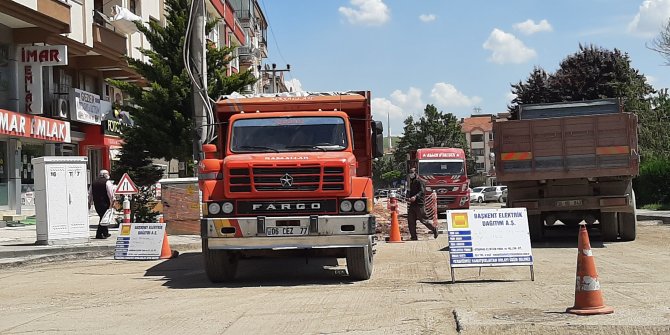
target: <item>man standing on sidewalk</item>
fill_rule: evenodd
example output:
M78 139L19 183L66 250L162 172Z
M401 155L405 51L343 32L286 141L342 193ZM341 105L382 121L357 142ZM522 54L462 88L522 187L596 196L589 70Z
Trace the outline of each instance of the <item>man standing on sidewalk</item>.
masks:
M428 222L426 213L425 212L425 183L417 177L416 170L415 168L411 168L409 173L410 179L410 187L408 195L409 196L408 217L408 225L411 237L411 240L418 240L416 230L416 220L418 220L432 231L434 238L438 238L438 229Z
M89 195L89 209L92 202L95 207L96 211L100 218L96 233L96 239L105 239L111 236L108 231L108 227L100 225L101 220L107 210L112 208L114 196L114 186L110 178L110 173L106 170L100 170L98 178L92 182Z

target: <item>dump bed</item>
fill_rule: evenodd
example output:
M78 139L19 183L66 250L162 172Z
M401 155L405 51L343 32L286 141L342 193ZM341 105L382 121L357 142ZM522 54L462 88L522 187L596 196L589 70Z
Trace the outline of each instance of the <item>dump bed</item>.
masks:
M637 116L631 113L617 113L615 114L604 114L495 122L494 126L496 157L496 172L497 180L503 182L529 180L577 178L590 178L614 176L634 176L638 174L639 166L639 159L637 143Z

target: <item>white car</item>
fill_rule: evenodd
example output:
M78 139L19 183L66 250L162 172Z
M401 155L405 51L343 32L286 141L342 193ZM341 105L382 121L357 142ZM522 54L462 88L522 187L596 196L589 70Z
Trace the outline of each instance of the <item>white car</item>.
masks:
M470 193L470 201L473 202L484 203L482 202L491 201L504 202L506 199L506 186L492 186L490 187L475 187Z
M474 187L470 192L470 202L474 202L483 203L485 200L485 195L484 191L487 187Z

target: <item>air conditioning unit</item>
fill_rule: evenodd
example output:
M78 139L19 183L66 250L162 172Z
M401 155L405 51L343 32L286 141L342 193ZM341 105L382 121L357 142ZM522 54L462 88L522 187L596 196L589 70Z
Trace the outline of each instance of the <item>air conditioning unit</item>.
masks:
M66 119L68 118L69 110L70 106L69 105L69 99L59 98L54 106L54 109L53 116Z

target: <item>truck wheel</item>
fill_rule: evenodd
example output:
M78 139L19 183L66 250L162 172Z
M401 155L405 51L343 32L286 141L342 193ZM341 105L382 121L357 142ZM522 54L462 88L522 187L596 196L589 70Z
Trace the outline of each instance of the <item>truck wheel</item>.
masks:
M373 256L372 245L368 245L367 247L359 247L347 248L346 255L347 269L350 277L355 280L368 280L371 276L373 269Z
M528 218L529 229L530 237L532 242L539 242L543 240L544 223L540 215L529 215Z
M635 194L633 190L632 195L632 201L633 213L626 213L622 212L618 214L619 231L621 236L622 241L634 241L636 238L636 226L637 222L636 215L636 209Z
M222 250L212 250L208 248L208 243L206 237L202 241L202 251L204 258L206 274L209 280L214 283L219 283L231 281L235 278L237 270L238 260L235 255L228 251Z
M617 213L615 212L607 213L601 213L600 224L601 233L604 241L608 242L612 242L617 240L618 234L618 226Z

